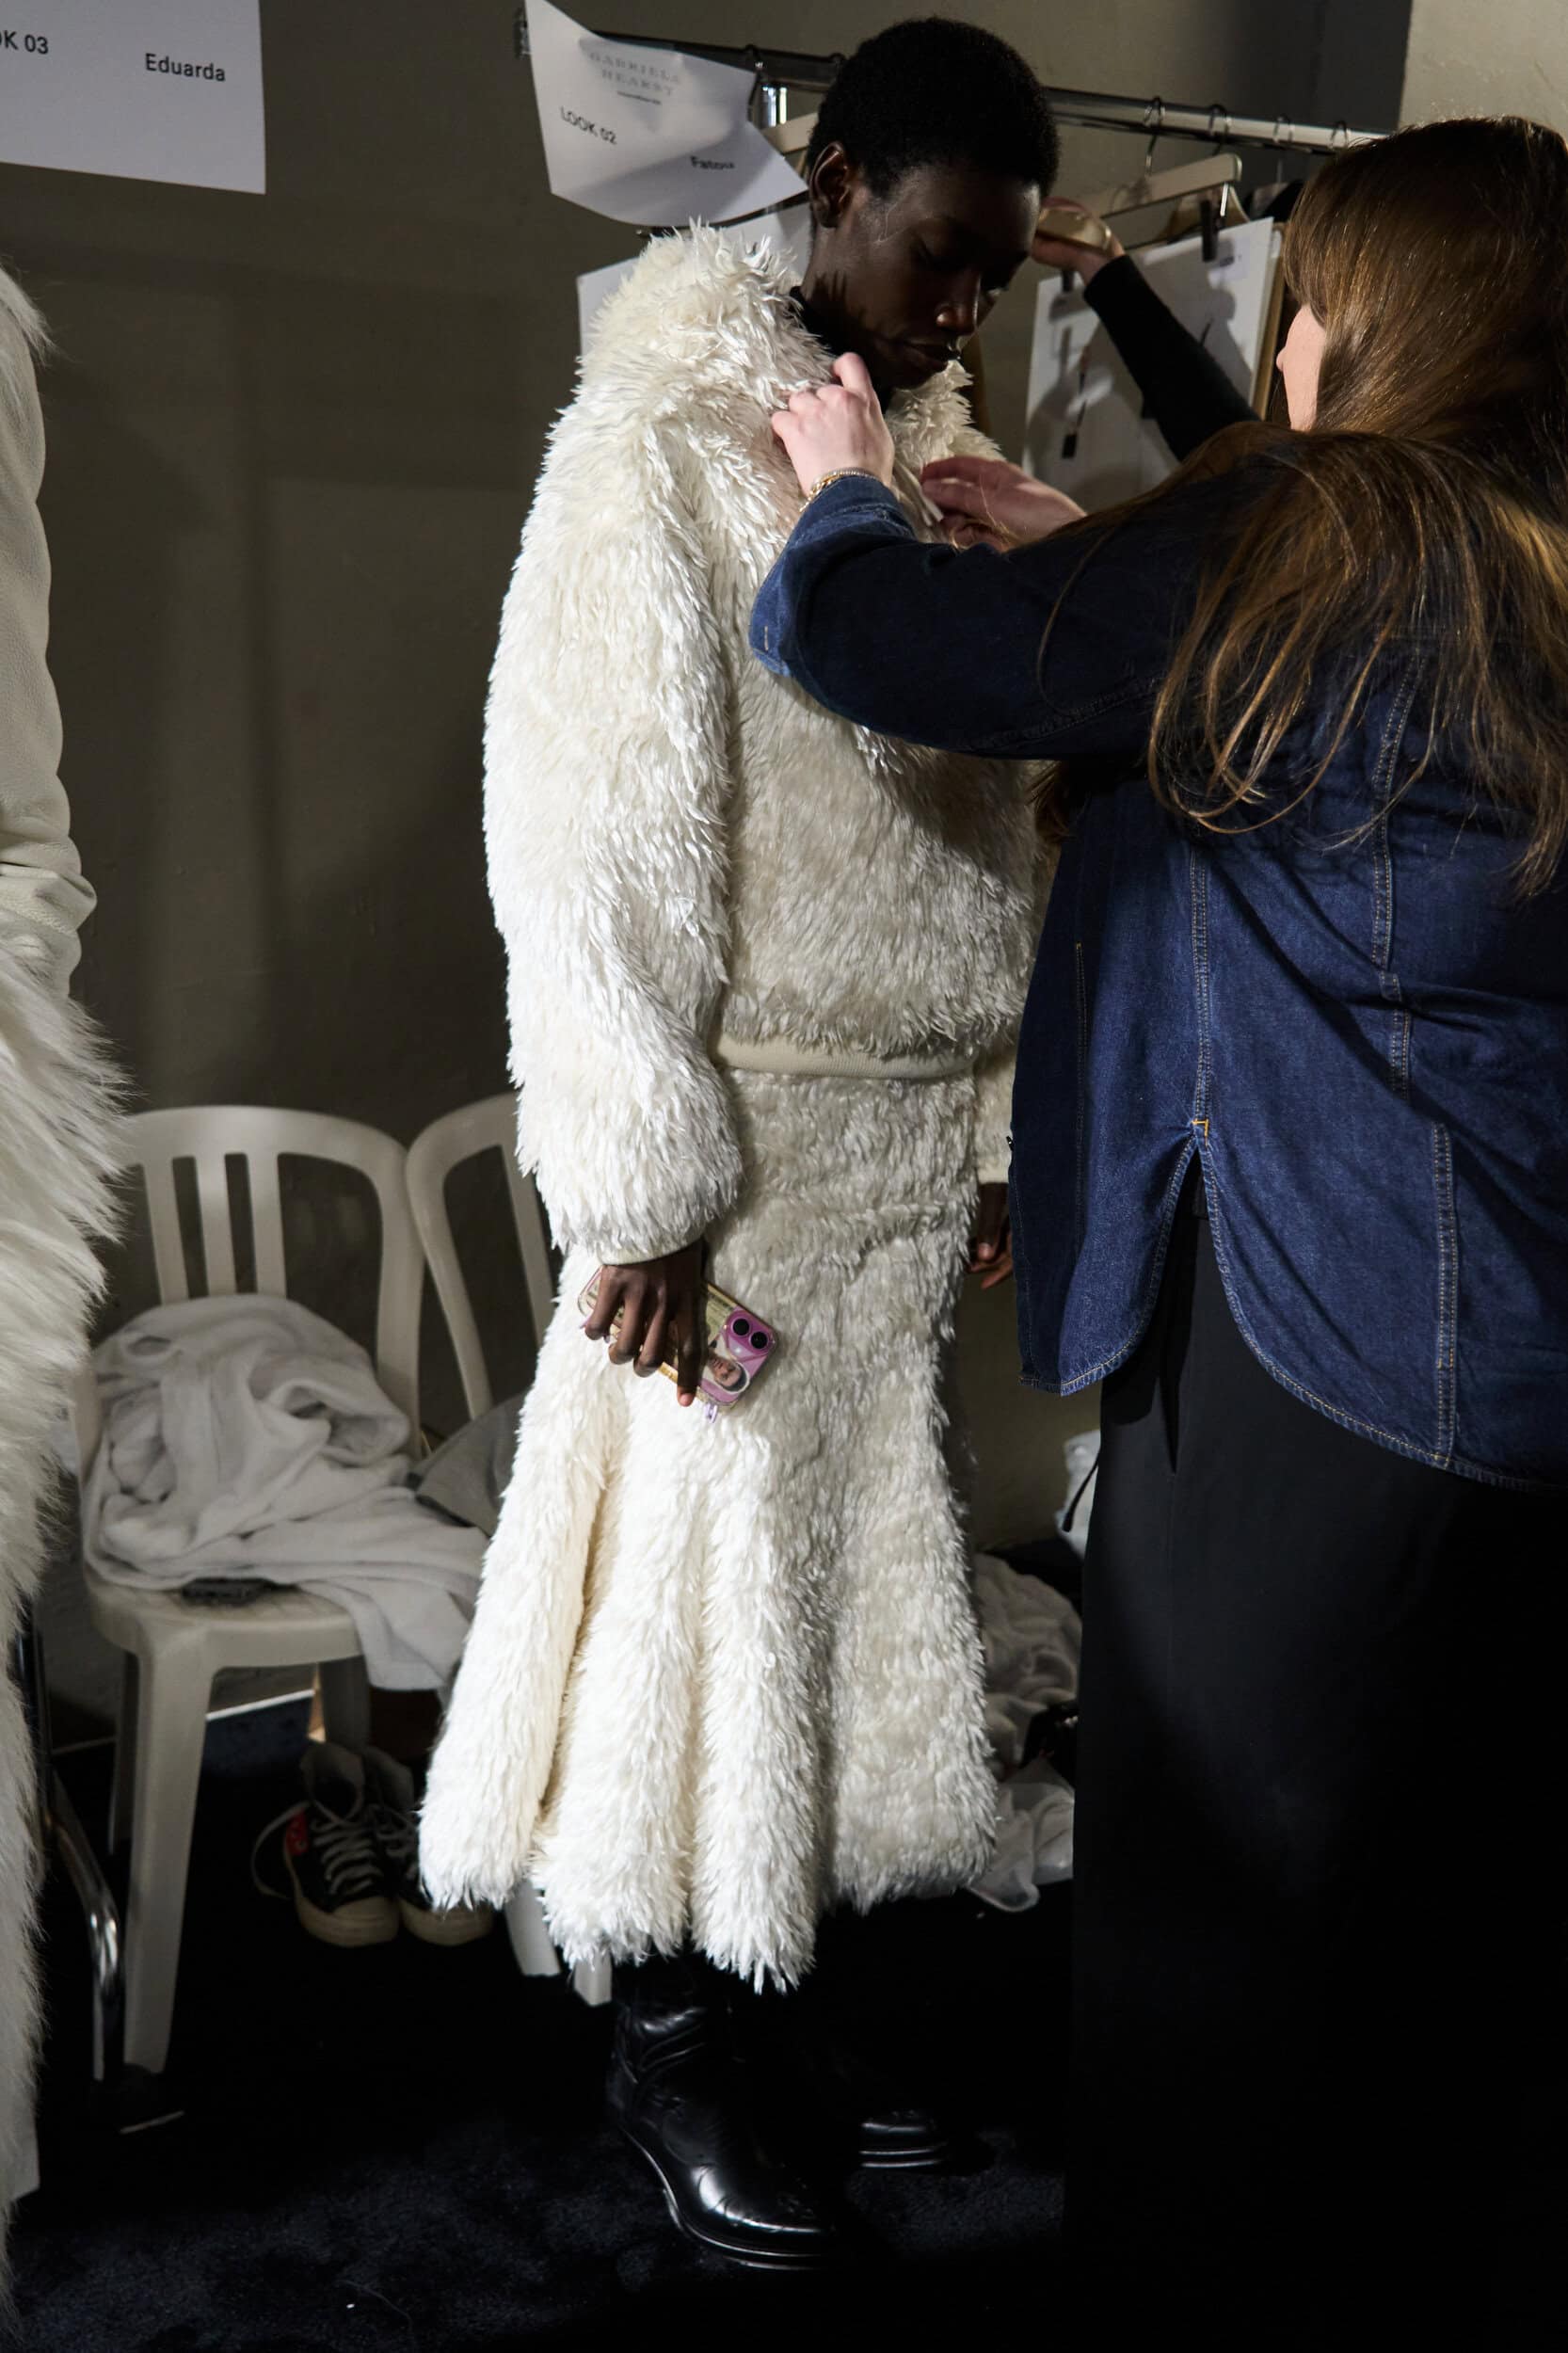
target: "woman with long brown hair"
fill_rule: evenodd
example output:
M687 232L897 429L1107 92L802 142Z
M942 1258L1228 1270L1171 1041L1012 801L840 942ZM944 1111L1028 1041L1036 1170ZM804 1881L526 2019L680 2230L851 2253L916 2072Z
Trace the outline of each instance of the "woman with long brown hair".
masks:
M1528 2217L1562 2117L1564 1958L1558 1690L1568 1631L1568 931L1560 882L1568 813L1568 145L1541 125L1514 120L1430 124L1332 161L1307 188L1287 231L1286 268L1300 309L1282 360L1290 429L1237 425L1144 502L1076 522L1054 493L994 461L947 463L926 481L973 551L920 546L888 489L885 429L856 362L775 420L809 503L755 611L753 648L836 713L939 747L1054 760L1043 815L1064 842L1018 1056L1012 1204L1026 1379L1066 1393L1103 1378L1103 1454L1086 1577L1076 1929L1075 2147L1068 2195L1096 2345L1136 2305L1232 2345L1480 2343L1509 2221Z

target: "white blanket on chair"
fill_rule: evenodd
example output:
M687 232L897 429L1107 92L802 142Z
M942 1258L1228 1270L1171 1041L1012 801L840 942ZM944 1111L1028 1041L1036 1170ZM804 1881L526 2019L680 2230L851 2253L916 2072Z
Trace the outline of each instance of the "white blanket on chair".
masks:
M378 1385L367 1353L330 1324L288 1300L248 1295L163 1305L134 1320L94 1353L104 1429L84 1492L86 1558L103 1576L131 1584L178 1587L196 1577L253 1577L296 1586L343 1606L355 1621L371 1682L390 1689L444 1684L455 1670L471 1619L485 1542L477 1530L449 1526L421 1506L405 1483L410 1468L408 1421Z

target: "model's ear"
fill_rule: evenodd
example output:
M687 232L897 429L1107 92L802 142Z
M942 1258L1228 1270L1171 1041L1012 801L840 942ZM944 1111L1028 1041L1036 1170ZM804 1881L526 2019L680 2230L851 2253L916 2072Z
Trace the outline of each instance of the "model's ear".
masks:
M840 143L834 140L822 150L809 174L808 185L813 224L819 230L830 230L838 225L848 207L861 174Z

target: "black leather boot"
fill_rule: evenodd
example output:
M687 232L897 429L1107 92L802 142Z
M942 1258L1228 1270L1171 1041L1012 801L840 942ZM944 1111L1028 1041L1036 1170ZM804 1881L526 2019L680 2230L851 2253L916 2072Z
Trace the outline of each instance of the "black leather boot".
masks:
M787 2120L782 2142L803 2162L839 2175L854 2170L944 2170L956 2165L967 2152L920 2086L906 2080L907 2071L872 2057L850 2037L823 2025L820 2013L794 1995L790 2005L799 2011L769 2057L768 2073L778 2116Z
M838 2230L824 2201L760 2142L748 2110L749 2074L736 2042L728 1992L719 1974L698 1959L657 1960L616 1972L616 2017L608 2088L609 2112L660 2181L672 2220L686 2238L742 2265L802 2272L827 2267L842 2252Z
M918 1926L909 1926L906 1905L888 1922L839 1914L822 1924L816 1967L798 1993L786 1998L779 2009L797 2104L815 2147L835 2151L842 2167L868 2169L940 2170L959 2162L965 2149L930 2096L915 2058L921 2043L918 2017L901 1998L900 1972L921 1962Z
M840 2044L824 2043L818 2051L818 2067L824 2103L842 2118L853 2164L863 2169L942 2170L953 2164L958 2154L958 2143L936 2110L914 2089L882 2073L857 2053Z

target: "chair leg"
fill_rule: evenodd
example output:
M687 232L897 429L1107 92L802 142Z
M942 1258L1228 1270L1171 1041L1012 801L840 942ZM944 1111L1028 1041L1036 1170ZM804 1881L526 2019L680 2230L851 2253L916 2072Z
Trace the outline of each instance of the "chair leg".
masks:
M134 1654L127 1652L121 1656L120 1683L117 1709L108 1830L109 1853L118 1853L131 1833L136 1774L137 1703L137 1664Z
M88 1938L92 1993L92 2067L96 2081L118 2088L122 2059L124 1996L123 1941L120 1913L104 1868L85 1831L54 1758L50 1705L42 1640L29 1613L24 1613L16 1646L17 1684L34 1751L36 1772L36 1835L56 1846L81 1908Z
M324 1726L328 1739L357 1753L368 1744L370 1736L370 1705L369 1685L362 1657L355 1657L322 1663L318 1668Z
M139 1661L136 1743L136 1767L126 1928L125 2061L155 2074L165 2068L170 2036L191 1842L212 1678L204 1644L168 1643L160 1633L159 1644Z
M123 2052L125 1989L120 1915L106 1878L56 1769L49 1769L49 1813L56 1842L83 1913L88 1937L92 1982L92 2037L94 2079L112 2088L119 2084Z
M572 1970L572 1983L574 1993L588 2007L602 2007L612 1999L612 1968L608 1960L602 1958L578 1964Z
M561 1974L562 1963L549 1930L539 1896L532 1885L524 1881L508 1901L504 1915L512 1951L520 1972L526 1977L547 1977Z

